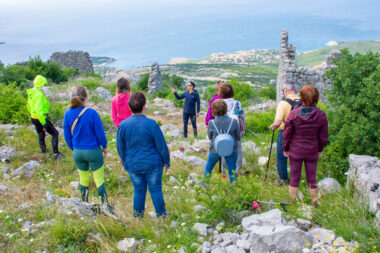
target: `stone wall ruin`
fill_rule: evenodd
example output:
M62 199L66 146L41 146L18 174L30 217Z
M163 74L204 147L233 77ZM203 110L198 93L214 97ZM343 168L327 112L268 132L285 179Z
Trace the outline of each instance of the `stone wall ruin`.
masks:
M296 89L298 94L304 85L311 85L317 87L320 93L320 100L327 103L327 98L325 93L325 89L330 89L332 84L331 80L327 79L323 76L325 72L333 67L332 59L340 57L340 52L335 51L330 54L322 64L314 67L308 66L297 67L295 56L296 51L296 47L294 45L288 44L288 33L286 30L282 30L281 37L280 60L276 84L276 91L277 93L276 100L278 104L283 98L283 83L288 79L293 79L296 83Z
M73 68L73 69L81 71L90 73L94 73L94 72L90 56L88 52L70 50L66 52L56 52L52 54L51 59L52 62L58 62L62 67L69 68Z
M154 94L154 93L162 91L163 87L162 80L162 78L159 66L157 62L153 62L151 68L148 83L148 94Z

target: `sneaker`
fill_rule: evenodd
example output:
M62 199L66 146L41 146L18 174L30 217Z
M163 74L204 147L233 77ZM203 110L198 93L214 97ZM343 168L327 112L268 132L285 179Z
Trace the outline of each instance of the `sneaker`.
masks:
M273 182L278 186L282 186L288 184L289 184L288 180L277 179Z
M54 156L54 160L59 160L65 158L65 157L62 153L58 152L59 153L55 153Z

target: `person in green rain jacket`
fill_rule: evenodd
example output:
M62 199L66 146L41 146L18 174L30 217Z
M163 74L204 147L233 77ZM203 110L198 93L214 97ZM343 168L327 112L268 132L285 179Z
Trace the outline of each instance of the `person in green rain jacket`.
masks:
M65 157L58 151L58 137L59 133L51 122L47 119L47 115L49 111L50 107L49 102L40 88L44 86L47 82L46 78L38 74L33 81L34 87L27 90L28 97L27 108L31 116L31 120L35 127L37 133L39 137L39 144L41 149L43 153L46 153L45 132L49 133L52 137L52 146L55 160L60 159Z

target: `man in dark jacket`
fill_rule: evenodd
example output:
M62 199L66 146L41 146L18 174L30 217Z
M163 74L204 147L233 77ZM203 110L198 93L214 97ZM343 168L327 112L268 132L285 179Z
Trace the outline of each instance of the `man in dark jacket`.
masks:
M180 95L177 94L177 90L173 87L172 90L177 100L178 99L184 99L185 97L185 103L183 112L184 132L184 137L187 138L187 127L189 118L190 118L192 125L194 133L194 137L198 136L197 135L196 117L199 117L200 107L200 98L198 92L193 88L195 88L195 84L193 82L189 82L187 86L187 91L183 93Z

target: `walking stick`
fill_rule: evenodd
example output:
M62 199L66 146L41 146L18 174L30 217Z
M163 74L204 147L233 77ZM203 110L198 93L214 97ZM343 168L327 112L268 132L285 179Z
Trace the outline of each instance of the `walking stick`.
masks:
M222 162L222 158L220 158L219 161L219 173L222 173L222 168L221 170L222 165L221 167Z
M272 132L272 136L271 141L270 150L269 154L268 159L267 167L264 181L266 181L267 176L269 168L271 153L273 143L274 135L274 129Z

